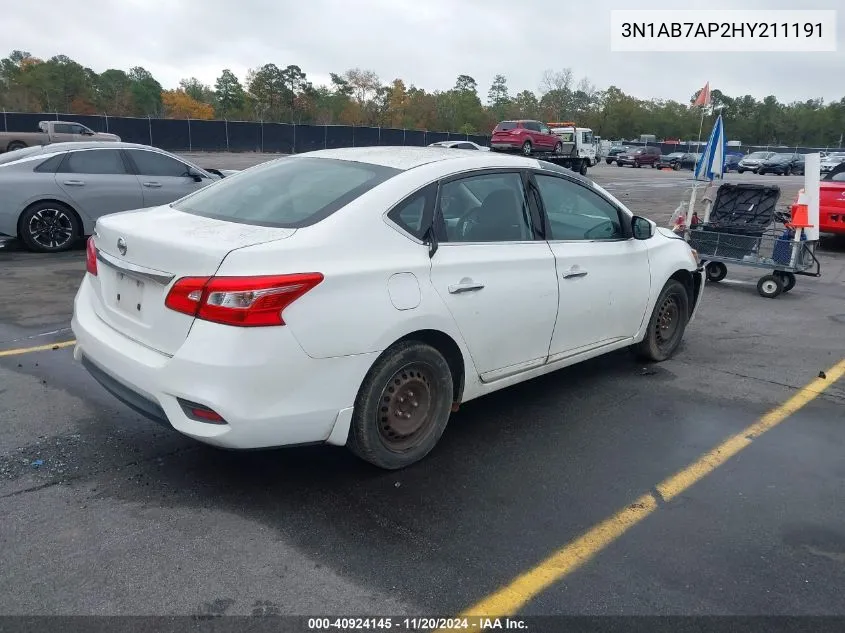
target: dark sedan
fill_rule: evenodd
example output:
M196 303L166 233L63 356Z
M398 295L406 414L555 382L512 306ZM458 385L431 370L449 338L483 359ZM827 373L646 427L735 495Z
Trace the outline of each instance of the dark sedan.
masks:
M681 167L681 161L687 154L683 152L673 152L662 156L657 162L657 168L670 168L678 171Z
M805 163L803 155L796 153L782 153L775 154L760 164L756 173L760 175L770 173L779 175L804 174Z
M614 146L609 149L607 155L605 159L605 163L609 165L614 163L618 155L626 153L636 148L628 146Z

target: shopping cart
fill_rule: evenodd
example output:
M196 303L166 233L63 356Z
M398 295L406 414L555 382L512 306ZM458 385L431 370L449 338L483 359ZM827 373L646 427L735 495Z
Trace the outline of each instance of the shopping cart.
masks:
M687 238L692 248L696 249L705 268L707 281L718 282L727 277L727 263L772 271L758 279L757 288L760 295L767 298L774 298L796 286L796 275L821 276L821 265L815 254L818 244L817 240L807 240L802 228L791 225L791 214L775 210L780 194L779 187L751 184L725 184L720 186L711 210L705 215L704 222L693 225L687 232Z

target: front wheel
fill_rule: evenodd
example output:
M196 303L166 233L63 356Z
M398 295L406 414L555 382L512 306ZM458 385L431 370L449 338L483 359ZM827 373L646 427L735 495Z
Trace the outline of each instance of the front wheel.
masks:
M26 209L20 217L19 226L19 236L28 250L36 252L61 252L70 249L81 236L82 230L79 222L73 211L63 204L55 202L40 202L32 205Z
M378 467L393 470L406 467L424 458L435 446L447 426L453 400L453 382L449 365L441 353L429 345L415 341L403 341L389 348L376 362L366 376L357 396L347 444L357 456Z
M614 162L610 159L606 159L606 161L605 161L607 165L610 165Z
M680 170L680 163L677 163L677 162L672 165L672 169L676 171Z
M588 170L588 160L585 159L581 161L580 167L578 171L583 176L587 174Z
M775 298L783 292L784 288L783 282L779 276L773 275L767 275L759 279L757 286L758 293L765 298Z
M632 165L636 168L640 168L641 166L639 162L634 162L634 165Z
M648 324L645 338L634 347L637 355L646 360L660 362L669 359L679 346L682 340L689 317L689 298L685 288L678 280L670 279L664 287L659 296Z

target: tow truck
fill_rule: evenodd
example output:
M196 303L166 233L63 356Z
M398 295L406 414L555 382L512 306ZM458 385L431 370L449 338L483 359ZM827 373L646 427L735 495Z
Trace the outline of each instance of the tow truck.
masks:
M492 132L490 146L492 151L512 152L518 151L527 156L532 156L573 170L583 175L587 174L587 169L596 163L596 149L591 128L578 127L574 122L556 122L545 124L535 120L513 120L500 122Z

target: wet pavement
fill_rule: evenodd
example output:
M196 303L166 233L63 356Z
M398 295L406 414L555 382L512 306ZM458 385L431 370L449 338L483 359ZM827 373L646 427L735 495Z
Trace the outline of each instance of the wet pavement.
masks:
M107 394L72 361L71 348L50 349L51 343L67 341L73 295L84 270L84 250L49 257L0 249L0 421L0 614L406 614L453 615L505 584L778 405L845 356L845 246L826 241L821 279L799 278L796 289L772 301L757 295L755 274L731 269L727 281L706 286L705 302L675 359L645 368L623 351L470 402L455 414L440 444L424 462L395 474L371 468L339 448L317 447L235 453L202 446L139 418ZM522 614L845 614L845 380L841 380L720 467L648 516L575 571L539 594L521 610ZM683 174L600 166L590 173L635 211L665 223L689 183ZM218 168L246 167L248 157L213 156ZM787 190L800 186L800 178L774 178ZM2 356L3 351L37 346L43 351Z

